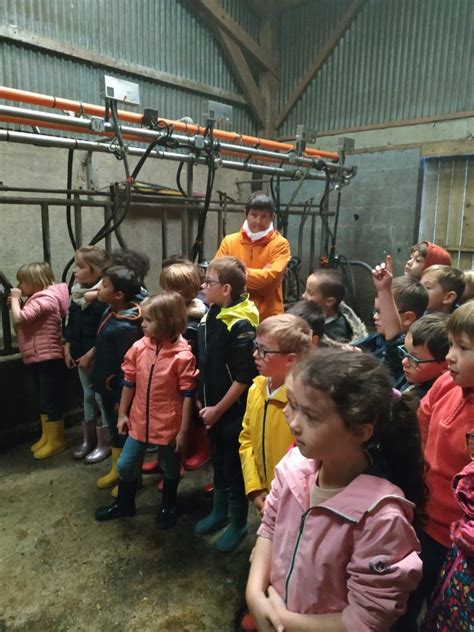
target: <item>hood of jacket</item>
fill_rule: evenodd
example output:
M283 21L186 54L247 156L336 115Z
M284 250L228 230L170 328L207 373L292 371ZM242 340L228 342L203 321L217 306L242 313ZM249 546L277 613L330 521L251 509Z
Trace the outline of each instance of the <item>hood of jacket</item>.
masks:
M216 318L223 321L226 325L227 329L230 330L236 322L246 318L255 328L259 323L259 312L253 301L250 300L248 294L243 294L240 301L228 307L222 307Z
M401 489L385 479L365 474L361 474L339 493L321 504L320 507L325 507L349 521L355 523L360 522L366 514L372 512L384 499L391 499L399 502L407 518L412 521L414 504L406 499ZM280 464L280 468L292 493L301 507L302 513L308 509L307 504L320 466L319 462L313 459L308 459L301 454L298 448L293 448Z
M187 314L188 318L195 320L199 320L200 321L207 311L207 307L202 300L196 297L191 302L187 307Z
M343 315L348 322L350 327L352 330L352 340L361 338L365 337L369 334L365 325L352 308L343 301L342 300L339 306L339 310Z
M438 245L428 241L424 241L428 246L427 250L427 254L425 260L424 269L436 264L451 266L452 262L451 256L445 249Z

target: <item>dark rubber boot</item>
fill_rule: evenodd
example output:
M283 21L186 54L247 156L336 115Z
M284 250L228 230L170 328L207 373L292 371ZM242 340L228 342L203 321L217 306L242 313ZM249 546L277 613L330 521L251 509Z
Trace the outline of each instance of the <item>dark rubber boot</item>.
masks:
M195 527L195 532L200 535L205 535L213 532L227 525L229 521L229 489L214 489L213 496L213 507L211 512L208 516L197 523Z
M227 528L217 541L215 548L222 552L230 552L236 549L239 545L246 537L248 533L247 519L248 511L248 499L245 497L236 499L231 497L229 500L229 506L230 522Z
M95 513L95 519L99 521L104 521L111 520L116 518L134 516L136 512L135 501L135 497L137 486L137 481L123 481L119 479L118 484L118 495L116 501L111 505L98 508Z
M179 481L171 481L165 479L163 484L162 503L157 519L157 525L158 529L163 530L169 529L175 527L177 522L176 501Z

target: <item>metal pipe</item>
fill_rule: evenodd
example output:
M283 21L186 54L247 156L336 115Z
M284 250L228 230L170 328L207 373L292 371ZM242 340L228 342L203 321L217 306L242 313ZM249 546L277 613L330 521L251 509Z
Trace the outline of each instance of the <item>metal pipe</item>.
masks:
M22 132L15 132L7 130L0 130L0 141L13 142L48 147L71 148L87 151L97 151L103 153L111 153L108 145L95 141L91 141ZM299 179L301 172L300 168L284 167L273 167L221 159L219 165L229 169L282 176L294 179ZM155 150L150 153L150 157L194 164L206 164L206 157L200 157L190 154L184 154L163 150ZM327 177L317 172L310 172L305 179L325 181ZM128 155L141 156L145 153L145 149L129 146Z
M38 122L43 123L45 127L67 131L104 136L111 138L115 136L114 126L100 119L76 118L65 115L9 106L0 106L0 120L12 123L30 125ZM284 153L223 142L219 142L219 152L239 157L243 155L255 157L262 161L294 164L304 166L309 166L315 164L315 158L300 156L295 153ZM151 141L169 136L168 132L163 132L121 125L122 137L128 140L142 141L142 138ZM172 132L171 135L173 139L181 143L195 145L196 136L186 136ZM328 163L327 168L333 172L340 172L342 167ZM212 141L206 137L204 143L205 147L210 148ZM95 121L101 123L101 129L94 125Z
M43 253L44 261L51 263L51 251L50 232L49 211L49 207L47 203L41 203L41 223L42 229L43 249Z
M103 118L105 114L105 107L38 93L15 89L1 86L0 91L0 99L33 104L61 110L77 112L81 114L85 113ZM246 144L277 151L295 151L295 147L289 144L271 140L215 129L213 133L215 139L236 143ZM166 126L173 126L175 130L191 135L195 134L202 135L206 132L205 128L198 125L167 119L159 118ZM339 162L339 153L307 148L304 153L309 157L325 158L335 162ZM143 114L120 110L116 110L118 119L139 124L143 124Z

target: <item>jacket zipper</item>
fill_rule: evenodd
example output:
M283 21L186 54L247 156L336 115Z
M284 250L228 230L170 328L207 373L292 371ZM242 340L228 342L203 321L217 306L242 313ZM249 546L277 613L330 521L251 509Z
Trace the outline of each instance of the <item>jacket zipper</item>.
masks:
M158 357L159 351L159 347L157 347L155 358L150 370L147 387L146 410L146 444L148 444L149 434L149 423L150 401L150 397L152 380L155 366Z
M269 400L266 400L264 406L264 411L262 431L262 457L264 470L265 482L268 488L267 469L266 463L265 446L265 441L266 421L267 411L269 403Z
M297 553L299 545L303 532L306 518L313 508L311 507L303 513L301 517L298 536L297 537L292 557L290 566L285 583L285 596L284 600L286 605L288 602L288 594L289 584L294 567Z
M205 358L205 362L207 366L207 316L204 322L204 338ZM204 379L203 384L204 406L205 407L207 407L206 383Z

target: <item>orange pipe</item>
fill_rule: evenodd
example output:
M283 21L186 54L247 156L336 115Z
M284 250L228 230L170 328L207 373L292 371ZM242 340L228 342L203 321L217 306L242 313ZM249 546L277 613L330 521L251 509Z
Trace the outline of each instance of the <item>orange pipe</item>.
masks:
M4 87L0 87L0 99L8 100L38 105L50 108L76 112L81 114L85 113L96 116L103 117L105 113L105 107L37 93ZM293 145L272 140L215 129L213 133L215 138L226 142L246 144L269 150L286 152L296 150ZM203 134L205 130L203 126L167 119L159 118L166 125L173 126L175 130L189 134ZM337 162L339 158L339 153L307 148L303 155L310 157L325 158ZM120 120L141 124L143 120L142 114L122 110L118 110L117 115Z

